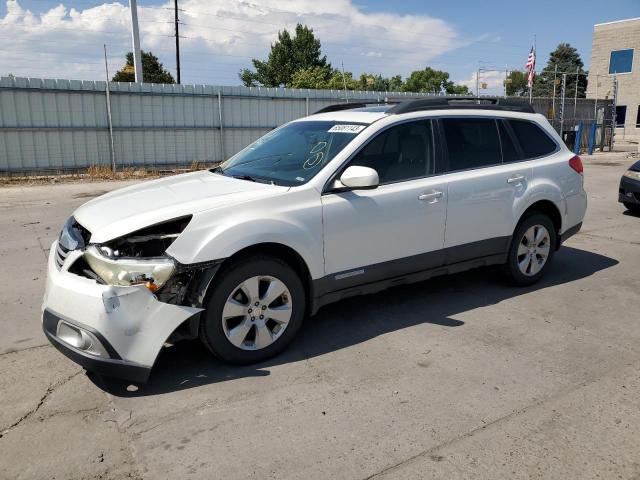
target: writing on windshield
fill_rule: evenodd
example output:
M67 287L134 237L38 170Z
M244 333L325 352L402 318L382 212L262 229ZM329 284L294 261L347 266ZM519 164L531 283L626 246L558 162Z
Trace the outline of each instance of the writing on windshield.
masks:
M290 123L268 133L222 164L217 171L225 175L270 182L283 185L299 185L305 183L315 175L367 126L366 125L331 121L300 121Z

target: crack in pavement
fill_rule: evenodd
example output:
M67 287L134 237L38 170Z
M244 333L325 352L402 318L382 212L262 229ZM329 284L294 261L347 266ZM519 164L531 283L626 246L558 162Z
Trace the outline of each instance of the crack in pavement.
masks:
M133 410L128 410L128 419L123 422L117 419L109 420L114 422L116 428L125 441L128 460L129 471L126 474L128 478L142 479L140 471L137 452L134 443L134 435L129 433L129 427L124 426L126 422L131 422L133 417ZM114 414L118 411L118 409L111 394L104 392L108 402Z
M48 343L27 347L20 349L9 349L5 351L0 353L0 357L3 357L12 354L17 354L23 352L41 348L45 347L49 347L52 345Z
M21 424L35 414L43 405L49 396L58 388L62 386L84 371L81 369L59 381L49 385L45 392L41 397L36 406L26 413L15 422L7 427L0 430L0 438L2 438L13 429Z
M522 408L513 411L496 419L457 436L432 447L422 451L410 457L388 466L379 471L364 478L364 480L371 480L412 462L420 458L423 458L451 445L471 437L477 433L496 425L510 420L518 416L549 402L556 400L582 389L607 377L608 373L598 378L582 382L571 388L532 403Z
M640 245L640 242L634 241L630 241L613 237L586 232L579 232L576 236L581 235L579 236L584 236L612 241L622 243L634 245Z

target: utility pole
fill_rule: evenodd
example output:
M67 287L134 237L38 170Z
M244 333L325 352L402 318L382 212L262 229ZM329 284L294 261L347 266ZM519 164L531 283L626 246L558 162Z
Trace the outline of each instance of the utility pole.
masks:
M553 86L552 108L553 121L555 124L556 116L555 104L556 98L556 83L558 66L556 62L554 69Z
M478 100L480 97L480 64L478 64L478 66L476 78L476 96Z
M179 37L179 29L178 6L178 0L174 0L174 16L175 34L176 52L176 56L177 84L181 84L180 63Z
M143 78L142 62L140 46L137 9L137 0L129 0L131 19L132 31L133 53L135 76L135 83L143 83L144 79Z
M576 83L575 88L574 107L574 122L576 118L577 104L578 93L579 75L579 67L577 67L576 72Z
M509 66L505 65L505 72L504 91L504 96L506 99L507 95L507 91L508 73L508 67Z
M113 134L113 129L111 109L110 95L109 82L109 75L107 59L107 51L106 44L103 44L104 50L105 69L106 79L106 91L105 89L106 97L107 115L109 130L110 146L110 150L112 167L112 171L115 173L116 171L115 154Z
M346 103L350 103L349 102L347 94L346 78L345 75L344 64L345 63L341 62L342 70L343 83L344 87L345 99Z

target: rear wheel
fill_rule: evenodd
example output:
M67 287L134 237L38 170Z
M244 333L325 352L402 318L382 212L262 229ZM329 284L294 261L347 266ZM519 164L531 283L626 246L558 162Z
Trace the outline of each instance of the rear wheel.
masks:
M508 280L517 285L523 286L535 283L541 278L551 262L555 253L556 237L557 233L551 220L544 214L532 214L521 221L513 235L506 264L504 266L504 271Z
M206 301L206 308L200 330L200 336L205 345L218 357L230 363L243 364L259 362L277 354L291 342L301 325L305 314L305 293L303 285L296 272L288 265L277 258L260 256L252 256L229 265L221 274Z

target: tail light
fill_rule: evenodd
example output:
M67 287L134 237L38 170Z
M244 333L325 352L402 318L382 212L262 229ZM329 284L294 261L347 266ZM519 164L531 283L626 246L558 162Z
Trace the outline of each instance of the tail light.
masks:
M583 165L581 159L578 155L576 155L569 160L569 166L575 171L579 174L583 175Z

